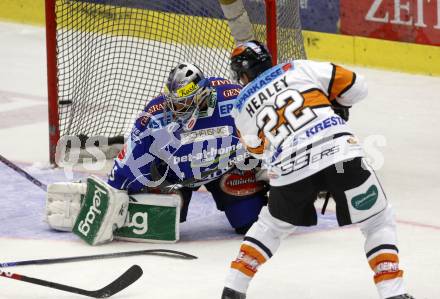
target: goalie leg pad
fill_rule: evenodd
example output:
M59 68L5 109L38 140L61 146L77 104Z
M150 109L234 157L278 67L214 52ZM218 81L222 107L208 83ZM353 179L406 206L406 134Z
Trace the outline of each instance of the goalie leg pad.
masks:
M87 187L85 183L75 182L61 182L57 183L49 184L47 189L46 208L46 221L52 229L63 231L72 231L73 226L78 215L81 205L81 200L85 193Z
M179 195L175 194L153 194L143 193L139 194L130 195L130 201L126 221L122 228L117 229L114 233L116 239L137 242L162 243L173 243L179 241L179 227L181 199Z
M129 196L128 210L124 225L115 231L113 236L117 239L136 242L165 243L173 243L179 241L179 220L181 220L181 210L182 202L181 195L173 194L152 194L142 193ZM60 182L48 185L46 204L46 220L52 229L71 232L78 216L87 188L87 184L78 182ZM191 197L191 192L188 193L185 197Z
M73 233L77 235L86 242L91 245L95 245L105 243L113 240L113 231L124 224L127 213L129 198L126 191L115 189L97 177L92 176L87 179L87 190L80 211L73 228Z

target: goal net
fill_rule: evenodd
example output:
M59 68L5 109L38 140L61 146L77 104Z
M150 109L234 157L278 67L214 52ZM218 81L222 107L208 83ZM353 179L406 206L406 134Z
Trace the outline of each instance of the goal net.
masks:
M234 41L218 0L60 0L46 0L49 106L50 146L51 162L55 162L56 143L63 137L80 136L82 141L91 136L106 136L110 142L123 142L123 136L129 132L135 118L143 109L148 101L158 95L162 90L169 71L179 62L187 61L198 65L207 76L229 77L229 57ZM275 40L278 62L305 57L301 31L298 0L277 0L271 12L265 0L243 0L255 38L264 42Z

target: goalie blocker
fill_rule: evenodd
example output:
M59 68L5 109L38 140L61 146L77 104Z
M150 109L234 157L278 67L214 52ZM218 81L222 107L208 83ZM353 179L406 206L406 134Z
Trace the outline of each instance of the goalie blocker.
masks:
M139 242L152 242L165 243L178 241L179 237L180 197L176 194L139 194L128 196L126 191L113 188L99 178L93 176L87 179L87 183L73 182L58 183L50 184L47 189L46 218L50 227L57 230L71 231L91 245L101 244L117 239Z

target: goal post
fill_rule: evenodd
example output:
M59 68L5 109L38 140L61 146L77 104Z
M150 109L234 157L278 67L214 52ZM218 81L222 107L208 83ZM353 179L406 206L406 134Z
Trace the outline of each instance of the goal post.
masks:
M266 41L269 52L271 53L274 64L276 64L278 60L277 45L277 17L276 0L265 0L266 6Z
M56 146L60 138L58 103L57 55L56 25L55 1L47 0L45 3L46 38L47 72L48 102L48 113L49 135L49 156L51 164L55 164Z
M46 22L49 116L50 162L55 163L65 149L73 146L72 138L78 138L82 147L90 137L105 136L107 142L122 142L129 132L136 116L141 113L147 102L162 92L167 75L171 68L180 62L186 61L198 65L207 76L229 77L229 55L235 43L229 25L218 0L156 0L152 1L138 0L46 0ZM243 0L243 4L250 21L253 37L267 44L275 60L279 62L305 57L299 14L299 0ZM68 146L60 147L60 141L67 141ZM231 2L235 0L220 0Z

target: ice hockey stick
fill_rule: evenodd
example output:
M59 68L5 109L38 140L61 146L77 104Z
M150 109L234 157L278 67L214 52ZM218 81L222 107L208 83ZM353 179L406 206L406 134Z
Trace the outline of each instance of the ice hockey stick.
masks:
M163 249L146 249L148 250L143 250L120 252L102 254L82 256L69 257L46 259L25 260L21 261L9 262L0 263L0 268L13 267L17 266L32 265L38 265L51 264L73 262L91 260L110 258L122 257L126 257L140 255L155 255L175 258L188 259L197 259L197 257L193 255L179 251Z
M128 287L142 276L143 272L140 266L136 265L133 265L125 272L119 277L115 280L106 286L98 290L91 291L78 288L53 282L35 278L13 273L5 272L0 269L0 277L4 277L8 278L22 281L68 292L86 296L94 298L107 298Z
M0 154L0 161L27 179L34 184L42 189L42 190L47 191L47 185L43 183L28 173L20 167ZM188 186L198 181L207 177L215 172L219 170L215 168L216 169L211 169L205 172L201 173L200 178L190 178L174 184L166 182L167 184L163 186L160 186L161 189L168 192L184 187ZM158 171L156 167L152 167L154 171Z
M4 156L0 155L0 161L4 163L4 164L23 176L31 182L42 189L42 190L47 191L47 186L43 183L37 179L32 176L24 170L6 158Z

